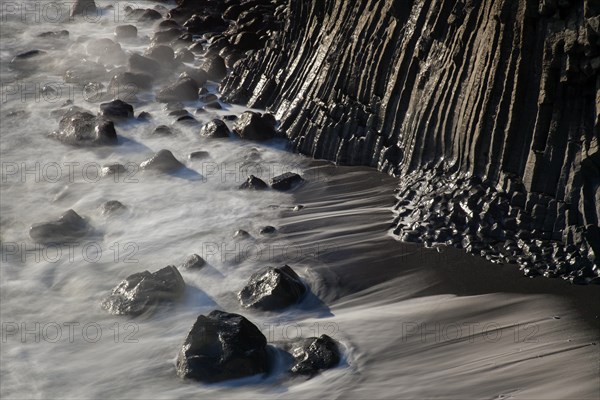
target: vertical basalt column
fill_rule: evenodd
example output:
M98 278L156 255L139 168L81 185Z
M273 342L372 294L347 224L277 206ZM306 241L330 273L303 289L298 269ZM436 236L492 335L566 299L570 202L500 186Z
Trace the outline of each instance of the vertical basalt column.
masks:
M300 152L344 164L369 165L394 174L434 168L443 173L461 172L481 178L493 186L506 190L507 176L511 183L538 197L551 197L561 205L560 210L569 210L568 226L597 227L599 211L599 186L597 173L600 168L598 136L600 116L600 4L591 0L412 0L312 0L288 2L283 31L275 33L265 49L238 63L221 88L232 101L272 109L281 121L281 127Z

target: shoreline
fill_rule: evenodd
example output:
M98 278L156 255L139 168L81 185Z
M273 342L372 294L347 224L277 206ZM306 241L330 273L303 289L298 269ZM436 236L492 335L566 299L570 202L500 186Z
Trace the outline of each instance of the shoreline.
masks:
M338 167L322 161L313 161L307 172L320 177L318 181L308 182L294 192L295 202L304 206L301 210L283 212L280 231L291 242L300 246L315 242L332 247L311 269L322 276L327 287L325 301L344 335L360 360L355 366L367 377L346 393L351 397L360 397L360 393L397 394L394 382L414 373L404 371L387 379L374 377L367 371L372 367L392 370L425 357L434 357L421 365L421 374L436 376L447 383L435 389L422 386L408 397L435 397L442 394L436 390L450 389L443 397L461 396L465 387L454 382L474 365L499 357L490 371L484 368L469 372L477 389L471 395L491 398L498 385L511 385L521 380L523 398L595 398L600 388L595 379L600 354L599 313L596 285L576 286L560 279L525 278L516 265L500 266L455 248L443 247L438 250L397 241L389 233L393 215L395 179L365 167ZM472 328L472 333L463 329L460 337L444 337L442 329L456 325ZM492 328L500 337L497 342L485 340L490 335L489 331L477 331L478 327ZM579 373L563 375L565 368ZM319 174L310 171L319 168Z

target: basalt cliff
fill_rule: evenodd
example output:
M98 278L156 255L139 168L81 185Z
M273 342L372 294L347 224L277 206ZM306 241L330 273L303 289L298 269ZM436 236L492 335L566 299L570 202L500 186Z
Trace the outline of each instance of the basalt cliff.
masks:
M527 275L566 276L576 283L598 282L600 191L600 2L592 0L290 0L280 5L275 15L280 24L263 49L236 63L221 88L231 102L272 110L280 121L280 129L301 153L342 164L371 166L399 177L397 216L393 229L401 240L452 244L497 262L517 262Z

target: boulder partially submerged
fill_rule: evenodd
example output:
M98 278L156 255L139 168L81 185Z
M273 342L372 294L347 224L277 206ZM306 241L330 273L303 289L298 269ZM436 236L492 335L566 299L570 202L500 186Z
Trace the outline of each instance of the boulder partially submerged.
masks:
M310 337L294 344L292 347L291 353L296 361L289 371L294 374L314 376L322 370L329 369L335 367L340 363L341 357L339 345L336 341L327 335L322 335L319 337Z
M179 352L176 364L177 373L180 377L192 379L208 383L242 378L267 373L269 369L266 338L257 327L241 315L215 310L206 316L200 315L189 332L182 347Z
M176 267L172 266L168 266L153 273L146 271L133 274L129 276L113 289L112 293L102 301L102 308L113 314L122 315L139 315L151 311L158 305L165 302L171 302L181 298L185 290L185 282Z
M279 268L267 267L252 275L249 281L244 288L240 291L238 295L241 305L247 308L252 308L269 311L282 309L299 302L307 292L307 288L296 273L287 265Z
M50 135L64 143L79 146L112 145L118 144L118 140L113 122L102 117L97 117L88 112L76 111L64 116L59 123L59 129Z
M273 116L269 114L262 114L250 111L246 111L237 119L233 127L234 132L240 136L240 138L248 140L262 141L272 139L276 136L275 124L275 120Z
M55 221L43 223L35 224L30 228L29 233L30 237L37 243L61 243L72 242L81 238L87 235L91 232L91 226L80 216L74 210L69 209Z
M171 173L175 172L180 169L185 167L182 163L175 158L171 151L164 149L162 149L150 158L139 165L144 170L148 170L161 172L166 173Z

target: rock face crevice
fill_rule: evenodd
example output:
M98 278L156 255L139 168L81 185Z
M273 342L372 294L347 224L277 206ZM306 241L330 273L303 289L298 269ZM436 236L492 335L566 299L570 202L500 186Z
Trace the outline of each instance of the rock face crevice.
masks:
M400 177L432 169L445 176L456 175L480 178L485 184L509 195L519 190L557 208L548 212L566 220L565 226L583 230L580 241L592 244L588 238L597 235L600 207L600 75L600 3L590 0L309 0L290 1L281 17L286 19L285 28L273 35L266 48L237 63L221 88L231 101L272 110L281 121L281 128L299 152L343 164L368 165Z

